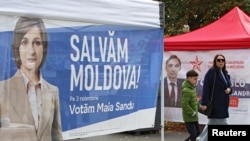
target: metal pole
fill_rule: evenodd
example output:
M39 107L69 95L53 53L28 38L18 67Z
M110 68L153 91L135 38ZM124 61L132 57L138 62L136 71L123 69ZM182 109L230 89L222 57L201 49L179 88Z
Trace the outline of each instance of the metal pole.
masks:
M164 61L164 37L163 39L163 50L162 54L163 52L162 63L161 78L161 89L160 87L161 91L161 141L164 141L165 126L164 121L164 77L163 75L165 70L164 69L165 64ZM162 1L160 4L160 15L161 27L164 28L165 28L165 3Z
M164 141L165 124L164 123L164 78L163 74L164 70L164 61L162 61L162 65L161 80L161 141ZM163 52L163 59L164 57L164 50Z

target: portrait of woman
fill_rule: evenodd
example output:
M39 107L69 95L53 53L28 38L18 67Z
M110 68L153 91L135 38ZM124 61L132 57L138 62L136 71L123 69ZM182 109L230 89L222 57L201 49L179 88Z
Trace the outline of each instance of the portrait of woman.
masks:
M3 97L3 101L1 113L2 116L9 118L10 123L14 123L31 125L34 129L33 133L29 133L29 137L24 137L28 140L37 141L55 141L62 140L61 120L60 115L59 92L58 87L51 84L43 78L42 74L41 69L45 63L48 49L48 39L46 29L43 20L39 18L25 17L20 17L17 21L15 28L13 32L12 43L12 48L14 59L17 69L14 75L10 78L1 82L0 83L0 92Z

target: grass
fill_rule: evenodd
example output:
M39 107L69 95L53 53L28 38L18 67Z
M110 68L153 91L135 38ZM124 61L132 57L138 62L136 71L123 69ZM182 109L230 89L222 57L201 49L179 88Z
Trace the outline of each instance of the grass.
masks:
M186 132L187 131L184 123L178 122L165 121L165 131L179 131L182 132L180 131ZM202 131L205 125L201 124L200 123L200 127L201 131Z

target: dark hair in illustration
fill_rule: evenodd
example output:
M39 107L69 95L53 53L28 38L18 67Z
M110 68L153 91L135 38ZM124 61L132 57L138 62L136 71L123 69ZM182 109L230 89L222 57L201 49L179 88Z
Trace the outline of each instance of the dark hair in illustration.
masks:
M226 71L226 60L224 55L220 54L216 54L213 61L213 67L218 69L218 67L216 65L216 61L219 56L223 57L225 61L225 63L222 69L224 71Z
M27 17L20 17L17 22L15 28L13 32L12 45L12 49L15 61L17 68L20 68L22 62L21 61L20 56L19 49L21 42L21 41L23 37L33 26L37 26L39 28L41 37L42 38L43 50L43 56L41 64L39 66L39 70L44 64L46 59L48 48L48 39L46 29L43 20L39 18Z
M177 59L180 65L181 65L181 61L177 55L172 55L167 59L165 64L167 65L169 61L173 59Z

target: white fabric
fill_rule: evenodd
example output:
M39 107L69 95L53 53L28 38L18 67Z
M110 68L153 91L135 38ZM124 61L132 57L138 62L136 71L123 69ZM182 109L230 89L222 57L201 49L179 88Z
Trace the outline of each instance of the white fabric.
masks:
M0 15L9 15L20 16L24 15L35 16L40 16L41 18L59 20L80 22L102 24L108 24L115 25L113 24L124 25L134 25L152 27L160 27L160 9L159 2L150 0L121 0L117 1L113 0L7 0L3 1L0 1Z
M36 128L37 130L39 126L39 118L42 113L42 83L41 83L43 79L42 75L41 74L40 72L40 81L36 84L31 84L31 83L25 74L21 71L23 76L25 85L27 89L27 93L29 98L30 106L31 104L31 109L33 116Z
M39 117L38 104L37 99L35 86L33 85L29 85L28 94L29 99L30 103L33 116L36 128L37 129L38 129Z
M208 122L205 126L202 132L199 136L198 138L200 139L197 141L208 141L208 125L228 125L229 123L228 122L228 118L224 118L220 119L208 119Z

